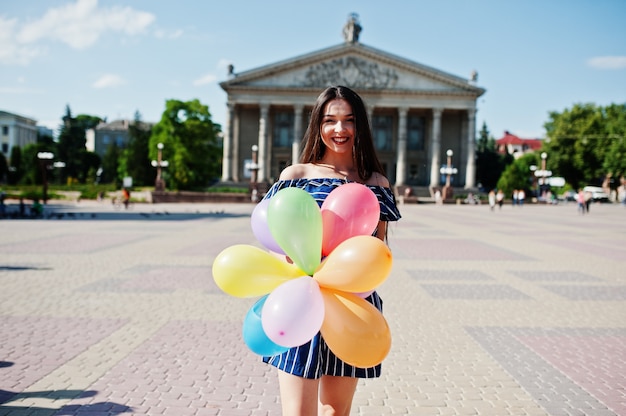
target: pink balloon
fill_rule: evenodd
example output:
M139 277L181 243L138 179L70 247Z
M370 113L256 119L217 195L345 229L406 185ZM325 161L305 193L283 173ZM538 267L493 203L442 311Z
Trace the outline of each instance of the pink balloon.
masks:
M267 337L276 344L287 347L293 347L302 345L311 340L320 330L324 317L324 301L319 286L315 280L308 275L285 282L271 292L266 300L261 313L262 325Z
M341 243L351 237L362 235L372 235L376 228L380 219L380 209L379 202L375 194L365 185L351 182L340 186L331 192L324 201L321 207L323 230L322 252L323 256L327 256Z
M278 244L273 237L269 228L267 218L267 213L270 202L270 199L266 199L259 202L254 209L251 218L251 226L253 233L259 242L266 248L271 251L281 254L285 254L281 247Z

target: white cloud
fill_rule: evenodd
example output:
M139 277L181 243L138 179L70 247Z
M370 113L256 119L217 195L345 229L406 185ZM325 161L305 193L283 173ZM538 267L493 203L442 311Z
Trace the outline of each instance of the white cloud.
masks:
M42 49L36 46L19 44L15 39L15 33L18 22L17 19L6 19L0 16L0 63L9 64L25 65L31 60L42 53Z
M193 85L196 86L200 86L210 84L216 81L217 77L213 74L207 74L193 81Z
M183 35L183 31L179 29L179 30L174 31L170 32L160 29L159 29L154 32L154 36L159 39L175 39L179 38Z
M588 60L587 63L590 67L597 69L622 69L626 68L626 56L601 56L599 57L594 57Z
M114 74L106 74L102 76L92 84L92 87L99 89L106 88L115 87L120 86L126 84L126 82L123 78L118 75Z
M22 24L16 19L8 19L0 17L0 63L11 64L26 64L46 51L45 47L40 44L50 40L59 41L75 49L84 49L93 45L103 35L110 32L131 35L137 35L145 32L148 27L154 22L155 16L151 13L135 10L130 7L98 7L98 0L77 0L62 6L48 9L42 17Z

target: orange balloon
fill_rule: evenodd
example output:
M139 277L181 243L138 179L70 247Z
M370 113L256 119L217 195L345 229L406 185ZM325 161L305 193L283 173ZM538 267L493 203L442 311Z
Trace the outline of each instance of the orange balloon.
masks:
M390 274L392 266L392 254L386 244L378 238L371 236L355 236L346 240L336 247L317 268L313 275L314 279L323 287L341 290L347 292L359 293L374 290L384 282Z
M356 295L325 288L321 288L325 310L325 317L320 330L325 341L331 350L338 358L351 365L362 368L372 367L382 362L389 352L391 345L391 336L389 327L383 315L370 303Z
M214 281L221 290L231 295L243 298L261 296L266 295L281 284L289 280L306 275L302 270L257 247L242 244L228 247L219 254L214 261L212 269Z

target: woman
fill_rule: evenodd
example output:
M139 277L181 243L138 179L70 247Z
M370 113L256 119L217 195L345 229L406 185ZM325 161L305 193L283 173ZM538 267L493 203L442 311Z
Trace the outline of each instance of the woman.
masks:
M357 182L367 185L378 197L382 214L374 235L385 241L388 221L397 221L400 217L393 193L376 154L364 103L356 93L347 87L339 86L328 88L321 93L312 110L310 121L303 140L304 144L300 162L285 168L266 196L270 198L281 189L288 187L297 187L305 190L313 196L320 206L328 194L337 187L348 182ZM299 347L295 347L278 356L264 357L264 361L278 368L283 415L349 415L358 379L380 377L381 365L370 368L357 368L344 363L333 355L318 332L314 339ZM382 311L382 301L376 291L366 299Z

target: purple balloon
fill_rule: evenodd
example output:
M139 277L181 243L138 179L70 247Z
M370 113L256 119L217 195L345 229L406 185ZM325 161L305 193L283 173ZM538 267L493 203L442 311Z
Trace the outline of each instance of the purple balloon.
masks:
M251 225L253 233L259 242L266 248L271 251L281 254L285 254L285 253L275 240L272 235L268 225L267 217L267 213L270 201L270 199L264 199L256 205L251 216Z
M261 317L263 330L269 339L276 344L287 347L293 347L302 345L311 340L320 330L324 317L324 301L318 284L311 276L304 276L286 282L280 285L269 294L263 307Z

